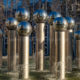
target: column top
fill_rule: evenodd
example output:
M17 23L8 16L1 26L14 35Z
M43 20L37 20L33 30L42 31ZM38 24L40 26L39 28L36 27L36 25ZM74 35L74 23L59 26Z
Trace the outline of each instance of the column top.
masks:
M18 22L15 18L11 17L7 19L5 23L7 28L9 29L7 30L16 30L17 28Z
M54 30L59 31L63 31L67 30L68 24L66 19L62 17L57 17L59 18L54 19L53 24Z
M18 8L15 14L15 18L19 21L29 21L30 19L30 12L24 8Z
M31 33L32 32L32 28L29 22L23 21L18 24L18 29L17 30L19 35L22 36L29 36Z
M36 10L33 15L33 18L35 22L39 23L43 23L47 21L48 17L47 12L45 10L41 9L37 10Z

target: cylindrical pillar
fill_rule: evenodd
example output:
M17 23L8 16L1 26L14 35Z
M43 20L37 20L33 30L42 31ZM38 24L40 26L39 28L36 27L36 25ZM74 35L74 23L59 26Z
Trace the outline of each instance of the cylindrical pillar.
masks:
M38 34L39 32L38 39L38 59L39 63L38 61L39 65L39 70L43 71L44 67L44 54L45 56L44 51L44 47L45 35L45 23L39 23L38 26L38 32L39 30Z
M19 59L19 63L21 70L20 68L21 72L20 70L20 75L18 75L22 78L29 78L29 37L25 36L20 36L20 41L21 45L20 46Z
M71 17L67 17L64 19L66 19L68 23L68 27L66 33L66 70L67 72L71 72L72 70L72 62L73 48L73 32L74 34L73 30L75 23L74 19L71 18Z
M66 34L66 39L67 37L66 42L66 71L68 72L72 71L72 56L73 52L72 43L72 35L70 31L67 31Z
M38 30L38 26L36 29L36 70L40 69L39 68L38 57L38 34L39 36Z
M55 53L54 40L54 36L55 38L53 28L52 26L54 25L50 25L50 72L52 73L56 73L54 72L55 64L55 59L54 61L55 57Z
M8 70L11 71L15 71L16 69L16 31L14 30L9 30L8 33Z
M24 8L18 8L15 14L15 18L17 19L19 23L22 21L29 21L30 17L30 12ZM18 55L17 53L18 57L18 61L17 61L19 65L19 55L20 47L19 49L20 45L20 42L19 41L20 37L17 33L17 51Z
M53 26L53 20L58 17L62 17L60 16L62 15L57 12L53 12L55 11L51 12L50 12L48 21L50 25L50 59L49 57L50 61L50 72L54 74L55 74L55 66L56 68L55 59L55 47L54 42L55 38Z
M59 17L59 18L54 19L53 23L55 23L53 25L55 26L53 26L55 30L55 40L56 38L55 43L55 47L56 51L55 49L55 54L59 56L58 59L60 59L60 80L65 80L65 59L66 49L65 44L66 46L65 42L66 44L66 34L67 26L67 22L63 17Z
M44 10L40 9L40 10L35 11L33 15L33 17L37 24L37 27L36 40L37 38L36 43L36 69L40 71L43 71L44 67L44 56L45 54L44 49L45 35L45 22L47 18L47 14Z
M80 69L80 31L76 31L78 32L75 32L76 44L76 60L77 68Z
M8 18L6 21L6 25L9 31L8 36L8 70L11 71L15 71L16 69L16 30L18 23L16 19L12 18Z
M20 47L19 52L19 67L20 65L19 78L22 79L28 79L29 77L29 36L31 33L32 29L31 25L27 22L23 21L25 22L20 22L18 26L18 33L20 37L19 43L20 41L20 45L19 49Z
M3 41L3 36L2 38L3 34L1 28L0 31L0 67L2 67L2 53Z

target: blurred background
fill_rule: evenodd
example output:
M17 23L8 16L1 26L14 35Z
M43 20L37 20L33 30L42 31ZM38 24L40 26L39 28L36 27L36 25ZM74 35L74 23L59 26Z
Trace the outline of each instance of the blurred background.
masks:
M0 0L0 27L3 31L4 35L3 36L3 56L6 56L7 54L7 30L5 24L4 24L6 19L9 17L15 17L15 16L14 14L17 9L21 7L25 8L29 10L30 10L31 14L31 20L30 21L33 27L35 25L34 21L32 19L33 19L32 16L33 12L38 9L44 9L49 13L51 11L56 11L60 13L65 17L65 16L69 16L75 19L76 23L75 28L75 30L80 30L80 0ZM45 37L46 35L45 40L45 55L48 56L49 54L49 43L50 45L49 40L49 25L50 24L46 23L45 32ZM30 55L34 55L35 53L35 44L36 42L35 31L33 31L30 37Z

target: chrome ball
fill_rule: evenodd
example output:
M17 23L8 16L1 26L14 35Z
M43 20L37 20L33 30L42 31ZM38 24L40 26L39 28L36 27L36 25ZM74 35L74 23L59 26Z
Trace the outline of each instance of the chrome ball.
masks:
M53 12L55 11L51 12L50 12L48 16L48 22L51 24L53 24L53 20L58 17L61 17L61 14L57 12Z
M66 21L67 19L68 25L68 29L73 29L75 25L75 20L73 18L69 17L65 17Z
M24 8L20 8L16 11L15 16L18 21L29 21L30 19L30 12Z
M41 10L36 10L33 15L34 22L35 21L38 23L42 23L47 21L48 17L47 12L45 10L39 9Z
M23 21L24 22L20 22L18 25L18 32L20 36L29 36L30 35L32 31L32 27L31 27L30 23Z
M17 29L18 21L15 19L11 17L7 19L5 23L8 29L11 30L16 30Z
M79 40L80 40L80 31L76 31L74 34L76 39Z
M53 23L53 27L55 30L64 31L62 30L67 30L68 24L66 19L62 17L57 17L59 18L54 19Z

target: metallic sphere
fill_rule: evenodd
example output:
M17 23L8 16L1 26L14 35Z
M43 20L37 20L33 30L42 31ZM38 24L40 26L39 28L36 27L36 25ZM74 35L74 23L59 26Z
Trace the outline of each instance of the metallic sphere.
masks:
M29 21L30 19L30 12L24 8L20 8L16 11L15 16L18 21Z
M6 20L6 25L9 30L13 30L17 29L18 21L15 19L11 17Z
M50 12L48 16L48 22L51 24L53 24L53 20L58 17L61 17L61 14L57 12L53 12L55 11L51 12Z
M54 29L57 30L61 31L66 30L67 30L68 24L66 19L62 17L57 17L59 18L54 19L53 24Z
M47 12L45 10L39 9L41 10L36 10L33 15L34 22L35 20L37 23L41 23L46 22L46 21L48 17Z
M20 22L18 25L18 32L20 36L29 36L30 35L32 31L32 27L31 27L30 23L23 21L24 22Z
M68 29L73 29L75 25L75 22L73 18L69 17L65 17L66 21L67 19L68 25Z
M80 31L76 31L75 34L74 34L76 39L80 40Z

